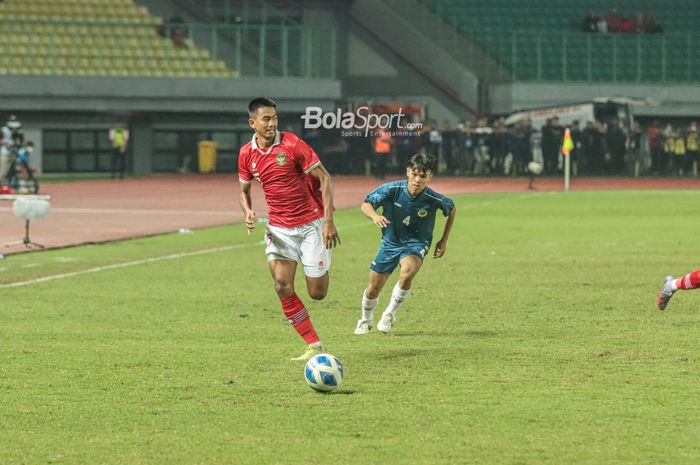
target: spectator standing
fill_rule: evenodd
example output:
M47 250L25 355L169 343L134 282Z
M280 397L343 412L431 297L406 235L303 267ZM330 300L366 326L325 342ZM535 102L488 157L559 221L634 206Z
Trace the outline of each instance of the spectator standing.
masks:
M490 157L489 150L490 140L492 133L492 128L488 126L488 119L482 116L478 121L477 126L474 132L475 138L475 159L473 171L473 174L477 175L486 174L489 172L489 165Z
M683 176L685 173L685 168L687 163L686 156L686 151L685 138L682 132L680 130L676 133L674 133L673 152L673 165L674 175Z
M578 171L579 161L582 144L582 133L579 122L578 120L572 122L570 129L570 133L572 141L574 146L571 150L569 154L571 165L572 173L573 177L578 175Z
M9 173L13 162L11 149L12 143L12 135L10 129L6 126L2 126L0 129L0 186L9 186Z
M375 162L375 177L380 180L386 178L386 164L392 154L392 148L393 142L391 133L389 129L380 129L376 135L374 144Z
M457 155L458 159L457 166L457 174L465 174L470 173L472 168L474 155L474 128L471 120L466 120L458 135L458 148Z
M698 134L697 122L692 122L688 129L686 136L686 147L687 167L689 172L696 178L698 174L698 164L700 161L700 138Z
M584 19L582 27L582 32L592 32L590 33L598 32L597 28L599 17L598 13L591 11Z
M173 43L176 47L181 48L187 48L187 45L185 41L187 35L187 31L186 24L184 17L183 12L178 10L172 15L168 21L168 26L170 30L170 36Z
M605 18L601 16L600 15L597 19L596 30L601 33L607 33L608 29L607 22Z
M556 173L559 159L559 155L563 132L561 127L559 126L557 117L547 119L546 123L542 128L542 148L544 163L544 170L545 174L552 174Z
M647 133L648 145L651 158L651 165L650 169L653 175L658 175L662 173L663 144L663 135L659 127L658 121L653 121L652 125L647 128Z
M456 132L452 129L449 121L445 120L443 123L441 134L442 138L442 158L439 162L437 168L439 173L442 167L446 167L448 173L453 174L456 169L455 164L456 161L454 153L456 145Z
M506 155L508 151L508 137L503 118L499 118L494 123L493 131L489 143L489 152L491 156L491 172L494 173L504 174L504 164Z
M433 120L430 124L428 131L428 147L427 153L433 158L437 160L439 156L442 143L442 136L441 132L437 129L437 125Z
M668 170L672 168L675 151L675 132L673 126L668 124L664 129L663 134L664 137L663 154L661 162L661 174L667 174Z
M601 174L603 166L603 148L601 128L597 122L589 121L583 133L582 148L582 158L584 158L584 162L587 174L597 175Z
M109 131L109 138L112 143L113 150L112 157L112 176L115 180L118 177L124 179L126 168L127 151L129 139L129 131L125 128L124 124L120 122L114 128Z
M615 33L620 31L621 27L622 19L617 8L612 8L609 14L606 19L607 27L607 32Z
M522 120L518 122L510 133L509 147L513 156L513 168L510 173L514 176L527 173L527 164L531 161L532 157L530 141L532 130L529 120Z
M642 134L639 122L635 121L633 124L627 139L627 152L633 173L635 177L639 177L641 169L642 154L641 149L641 140Z
M611 174L618 175L622 174L624 170L625 160L625 154L627 138L624 127L624 122L620 121L609 130L606 140L610 156L609 171Z

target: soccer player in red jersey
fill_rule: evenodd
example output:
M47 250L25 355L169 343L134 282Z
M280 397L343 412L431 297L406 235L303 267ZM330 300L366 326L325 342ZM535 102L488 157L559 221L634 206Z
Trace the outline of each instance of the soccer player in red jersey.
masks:
M341 242L333 220L333 186L331 177L312 148L291 132L278 132L278 116L275 102L268 98L260 97L252 100L248 107L250 127L256 131L251 141L241 147L238 159L238 167L241 192L240 204L249 234L255 229L256 217L251 200L251 184L254 179L261 183L269 211L269 220L265 231L266 251L268 264L283 311L288 320L308 345L306 352L293 360L307 360L318 353L326 351L311 321L306 307L295 293L294 284L297 262L301 263L305 274L308 293L313 300L322 300L326 295L329 284L329 270L331 263L331 249Z
M671 276L667 276L665 282L660 291L657 297L657 308L660 310L664 310L667 306L673 294L678 290L687 290L700 288L700 270L696 270L679 278L675 279Z

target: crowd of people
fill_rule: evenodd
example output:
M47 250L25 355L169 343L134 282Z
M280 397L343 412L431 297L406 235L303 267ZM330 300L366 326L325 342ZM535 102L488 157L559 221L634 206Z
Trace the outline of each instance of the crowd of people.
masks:
M604 16L597 12L593 11L588 14L584 19L582 26L582 32L599 33L660 33L664 32L654 13L650 11L640 12L633 17L626 17L622 16L617 8L612 8L608 15Z
M372 174L380 180L388 174L397 174L412 154L422 152L437 158L439 174L462 176L516 176L528 174L528 162L535 161L543 165L543 175L557 175L562 172L563 161L561 149L565 128L569 127L573 145L571 152L572 176L697 176L700 159L698 152L700 143L697 123L679 125L661 124L656 121L644 128L636 121L629 127L626 121L608 123L601 121L574 122L564 127L555 116L540 127L534 127L529 120L524 119L512 125L506 125L504 117L490 118L482 117L454 126L447 120L440 125L434 121L425 122L421 130L411 133L399 131L377 131L373 137L343 137L333 133L325 134L317 130L307 132L305 136L333 173Z

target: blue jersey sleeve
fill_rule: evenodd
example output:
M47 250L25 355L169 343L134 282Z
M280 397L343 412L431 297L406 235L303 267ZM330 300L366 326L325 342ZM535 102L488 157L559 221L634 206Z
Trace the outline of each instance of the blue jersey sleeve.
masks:
M443 214L446 218L450 213L454 207L454 203L450 198L442 196L444 197L441 199L439 207L443 213Z
M390 192L389 183L381 185L367 195L364 201L371 204L375 210L379 208L385 201L388 197Z

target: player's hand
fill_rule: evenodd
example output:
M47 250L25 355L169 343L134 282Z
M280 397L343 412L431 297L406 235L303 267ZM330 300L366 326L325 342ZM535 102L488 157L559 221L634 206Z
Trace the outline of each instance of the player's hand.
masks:
M323 229L323 241L326 248L329 249L341 244L339 235L337 229L332 221L325 221Z
M252 210L247 210L246 212L245 219L248 235L250 236L255 227L256 216L254 211Z
M373 219L374 224L380 228L385 228L391 223L387 218L383 216L377 215L377 217Z
M433 257L434 259L441 258L445 254L447 241L440 239L436 244Z

